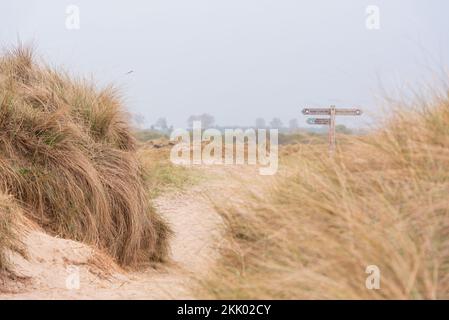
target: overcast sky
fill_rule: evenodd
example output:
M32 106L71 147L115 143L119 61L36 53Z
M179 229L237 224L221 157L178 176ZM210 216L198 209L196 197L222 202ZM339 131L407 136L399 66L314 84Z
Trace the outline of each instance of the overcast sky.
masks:
M256 117L271 118L278 115L286 124L290 118L299 118L304 123L300 110L306 106L360 106L369 113L375 113L377 109L376 97L382 87L389 91L408 85L416 86L431 75L432 70L447 67L449 56L449 2L444 0L399 0L377 1L352 0L332 1L268 0L196 0L98 1L2 0L0 4L0 45L7 46L16 43L18 37L25 42L33 41L39 55L52 65L64 67L74 74L92 76L101 83L115 82L122 89L127 107L131 112L142 114L149 125L163 115L174 127L184 126L189 115L208 112L214 116L219 124L253 125ZM72 4L79 8L80 29L66 28L67 6ZM368 29L366 7L375 4L379 9L379 29Z

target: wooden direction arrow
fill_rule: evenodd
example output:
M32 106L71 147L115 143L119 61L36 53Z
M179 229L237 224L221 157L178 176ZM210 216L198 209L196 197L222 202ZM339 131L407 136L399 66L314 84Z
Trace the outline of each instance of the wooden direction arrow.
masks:
M331 115L331 108L306 108L301 111L305 115ZM358 116L362 114L362 110L355 108L350 109L346 108L345 109L341 108L335 108L335 115L345 115Z
M313 125L330 125L330 119L328 118L309 118L308 120L307 118L307 123Z
M305 115L330 115L330 108L306 108L302 110L302 113Z
M336 116L337 115L343 115L354 116L358 116L362 114L362 110L354 108L352 109L348 109L338 108L340 109L335 109Z

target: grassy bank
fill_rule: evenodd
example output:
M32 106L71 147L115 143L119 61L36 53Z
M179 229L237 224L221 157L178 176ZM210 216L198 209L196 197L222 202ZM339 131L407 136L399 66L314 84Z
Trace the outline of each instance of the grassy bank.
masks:
M262 192L244 192L244 200L234 204L217 201L216 206L226 223L227 241L220 250L222 257L214 271L202 284L199 296L204 298L243 299L328 299L332 298L367 299L449 299L449 202L447 198L449 186L449 98L444 94L430 102L413 108L405 107L379 129L363 137L347 137L332 160L328 157L324 145L299 145L284 153L281 173L272 185L265 186ZM367 266L375 265L380 271L380 290L371 290L366 287ZM254 189L248 184L246 190Z
M152 209L142 167L137 158L136 144L119 96L114 88L98 88L90 82L71 78L65 72L56 70L36 61L31 50L20 46L0 56L0 191L11 196L20 207L26 218L35 222L50 234L91 244L106 252L123 266L135 266L152 261L162 261L166 255L169 230L162 218ZM9 216L2 212L0 224L7 228ZM9 238L6 231L2 227L0 238Z

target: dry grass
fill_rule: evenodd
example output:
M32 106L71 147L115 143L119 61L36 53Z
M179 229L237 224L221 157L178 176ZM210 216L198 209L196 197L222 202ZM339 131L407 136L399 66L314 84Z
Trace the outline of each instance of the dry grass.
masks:
M0 57L0 188L12 194L21 205L26 216L36 222L51 234L92 244L107 252L122 265L133 266L146 262L163 260L166 254L169 230L165 223L154 211L149 202L142 168L137 159L135 142L128 125L128 119L122 109L120 98L114 88L98 89L92 84L83 80L74 80L61 71L56 71L34 61L32 51L20 46Z
M153 199L163 194L161 193L179 190L195 183L201 178L201 174L193 168L189 167L174 165L170 160L170 153L171 145L168 144L168 140L157 140L157 143L163 147L155 148L151 145L144 145L138 149L138 158L144 169L144 177L149 189L149 196Z
M246 195L244 202L233 205L217 202L217 208L225 219L228 231L228 244L222 250L222 259L212 275L204 282L200 296L206 298L343 299L449 299L449 291L449 97L443 94L430 103L405 110L393 118L384 128L364 137L349 137L346 143L340 147L334 159L327 157L325 145L301 145L283 159L282 172L273 185L267 186L262 194L253 192ZM370 264L378 266L381 273L381 289L371 291L365 287L366 269Z
M9 251L19 252L24 254L24 246L21 239L23 235L24 229L22 212L21 210L12 197L2 193L0 193L0 279L2 274L10 268L8 257Z

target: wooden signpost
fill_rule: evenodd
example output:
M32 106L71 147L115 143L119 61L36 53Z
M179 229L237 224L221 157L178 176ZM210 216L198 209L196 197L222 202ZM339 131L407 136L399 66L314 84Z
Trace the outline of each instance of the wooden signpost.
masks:
M334 106L330 106L330 108L306 108L301 111L305 115L327 115L331 117L327 118L308 118L306 123L313 125L325 125L329 126L328 134L329 146L329 152L331 156L335 150L335 116L359 116L363 113L361 109L353 108L352 109L346 108L338 108L338 109Z

